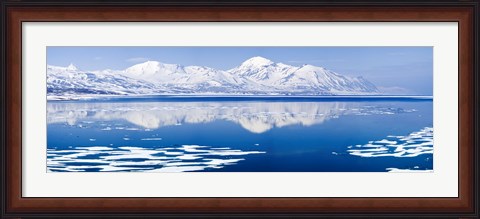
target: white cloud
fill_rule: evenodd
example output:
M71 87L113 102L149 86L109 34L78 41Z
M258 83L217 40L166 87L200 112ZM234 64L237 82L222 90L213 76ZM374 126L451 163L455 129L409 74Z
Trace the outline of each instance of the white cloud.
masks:
M101 57L97 56L99 57L94 57L94 60L100 60L104 57Z
M133 57L128 59L125 61L130 62L136 62L134 63L141 62L145 62L150 60L149 58L141 57Z

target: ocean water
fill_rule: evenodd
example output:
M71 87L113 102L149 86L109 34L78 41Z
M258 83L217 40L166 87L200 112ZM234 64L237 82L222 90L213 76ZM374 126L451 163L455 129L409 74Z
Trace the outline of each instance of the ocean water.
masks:
M173 172L200 171L211 172L350 172L433 171L433 108L432 99L405 98L250 98L226 97L222 98L200 97L145 97L141 98L118 98L77 101L48 101L47 106L47 172L87 172L108 171Z

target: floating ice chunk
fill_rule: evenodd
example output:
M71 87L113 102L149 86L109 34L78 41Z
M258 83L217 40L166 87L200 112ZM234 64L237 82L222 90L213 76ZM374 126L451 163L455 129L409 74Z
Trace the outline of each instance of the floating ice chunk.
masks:
M140 129L138 128L125 128L125 130L133 131L138 130Z
M245 159L241 157L233 159L227 156L237 156L264 153L259 151L244 151L231 149L227 147L213 148L209 146L191 145L176 145L171 147L152 147L122 146L117 148L101 146L83 147L78 147L67 150L52 148L47 148L47 167L50 172L60 171L75 172L89 172L93 171L112 172L120 171L163 172L200 171L210 168L218 169L228 165L233 165Z
M395 144L398 142L396 141L392 141L385 139L383 139L379 141L374 141L375 143L384 144Z
M62 163L76 163L80 162L82 163L99 164L105 164L109 162L107 161L100 160L94 159L82 159L84 158L80 159L64 160L62 160Z
M361 147L372 147L375 148L383 146L381 145L369 143L366 144Z
M146 172L182 172L199 171L203 170L208 167L206 166L174 166L170 167L165 167L158 169L143 171Z
M118 167L125 166L146 166L159 165L163 165L168 163L168 161L166 160L148 160L146 161L113 161L109 164L112 166L120 166Z
M182 149L187 152L197 152L195 153L202 152L200 153L210 152L210 150L206 150L198 149L196 148L204 148L206 147L195 145L182 145L184 146L180 149Z
M400 138L404 136L391 135L387 135L387 138Z
M143 150L143 148L139 147L124 146L118 148L121 148L119 149L128 150Z
M348 146L349 150L346 150L352 155L366 157L382 157L386 156L399 157L415 157L424 154L433 154L433 128L429 127L425 127L419 131L410 133L408 136L400 136L390 135L387 137L395 140L384 139L376 141L368 141L368 143L364 145L355 145L356 149L352 149L351 150L352 146Z
M84 149L92 151L98 151L109 150L113 150L113 148L101 146L93 146L89 147L77 147L77 149Z
M53 164L52 166L47 168L47 172L52 172L65 171L65 167L53 167Z
M185 153L181 152L167 152L169 151L163 153L166 155L182 155Z
M220 151L210 151L209 154L212 155L229 156L235 156L242 155L255 154L264 153L266 152L255 151L251 151L247 152L232 150L227 150L223 151L219 150Z
M407 169L391 168L387 168L385 169L389 172L413 172L411 173L420 172L433 172L433 170L428 169L424 170L414 169L416 170L412 169Z
M186 155L177 156L176 158L183 160L193 160L202 158L203 157L193 155L191 154L184 154Z
M204 160L208 160L210 161L204 164L212 165L216 165L214 166L221 165L236 163L245 159L206 159Z
M169 163L168 163L164 166L184 166L199 165L204 164L200 162L171 162Z
M161 138L143 138L140 140L147 141L159 141L163 139Z
M106 166L101 166L98 168L103 168L99 171L104 172L113 172L128 171L143 170L144 168L127 167L119 167L108 165L104 165Z

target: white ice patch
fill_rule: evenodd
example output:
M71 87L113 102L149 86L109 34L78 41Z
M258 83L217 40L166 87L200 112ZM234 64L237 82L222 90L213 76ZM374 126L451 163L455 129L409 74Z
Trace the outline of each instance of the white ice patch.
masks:
M133 131L140 130L139 128L126 128L125 130Z
M111 150L113 149L109 147L99 146L91 146L87 147L77 147L77 149L84 149L92 151L98 151ZM74 150L71 151L74 152Z
M396 141L392 141L385 139L383 139L379 141L375 141L375 143L384 144L395 144L398 142Z
M147 141L159 141L163 139L161 138L143 138L140 140Z
M407 136L400 136L390 135L386 137L389 139L384 139L376 141L371 141L364 145L356 145L354 149L347 150L351 155L365 157L382 157L386 156L401 157L414 157L418 156L422 154L433 154L433 127L426 127L421 130L416 132L411 133ZM348 148L352 148L352 146L348 146Z
M242 156L254 154L266 153L259 151L244 151L232 149L228 147L214 148L210 146L190 145L179 145L181 146L163 147L155 147L147 148L132 146L123 146L116 148L103 146L81 147L72 148L67 150L57 149L47 149L47 166L49 172L63 171L72 172L89 172L93 171L110 172L120 171L125 172L131 171L148 172L171 172L202 171L208 169L220 169L227 165L233 165L246 159Z
M387 168L385 169L389 172L433 172L433 170L428 170L412 169L407 169L391 168Z
M201 171L209 167L207 166L168 166L170 167L165 167L158 169L147 170L143 172L188 172L197 171Z

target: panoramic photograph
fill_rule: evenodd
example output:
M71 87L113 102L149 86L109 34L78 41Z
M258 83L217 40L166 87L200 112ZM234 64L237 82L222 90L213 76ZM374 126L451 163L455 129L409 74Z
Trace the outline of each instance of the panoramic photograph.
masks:
M109 47L69 46L51 46L46 49L47 152L47 172L433 172L433 47L359 47L355 46L335 47L212 47L196 46L180 47L160 46L145 47L127 46Z

